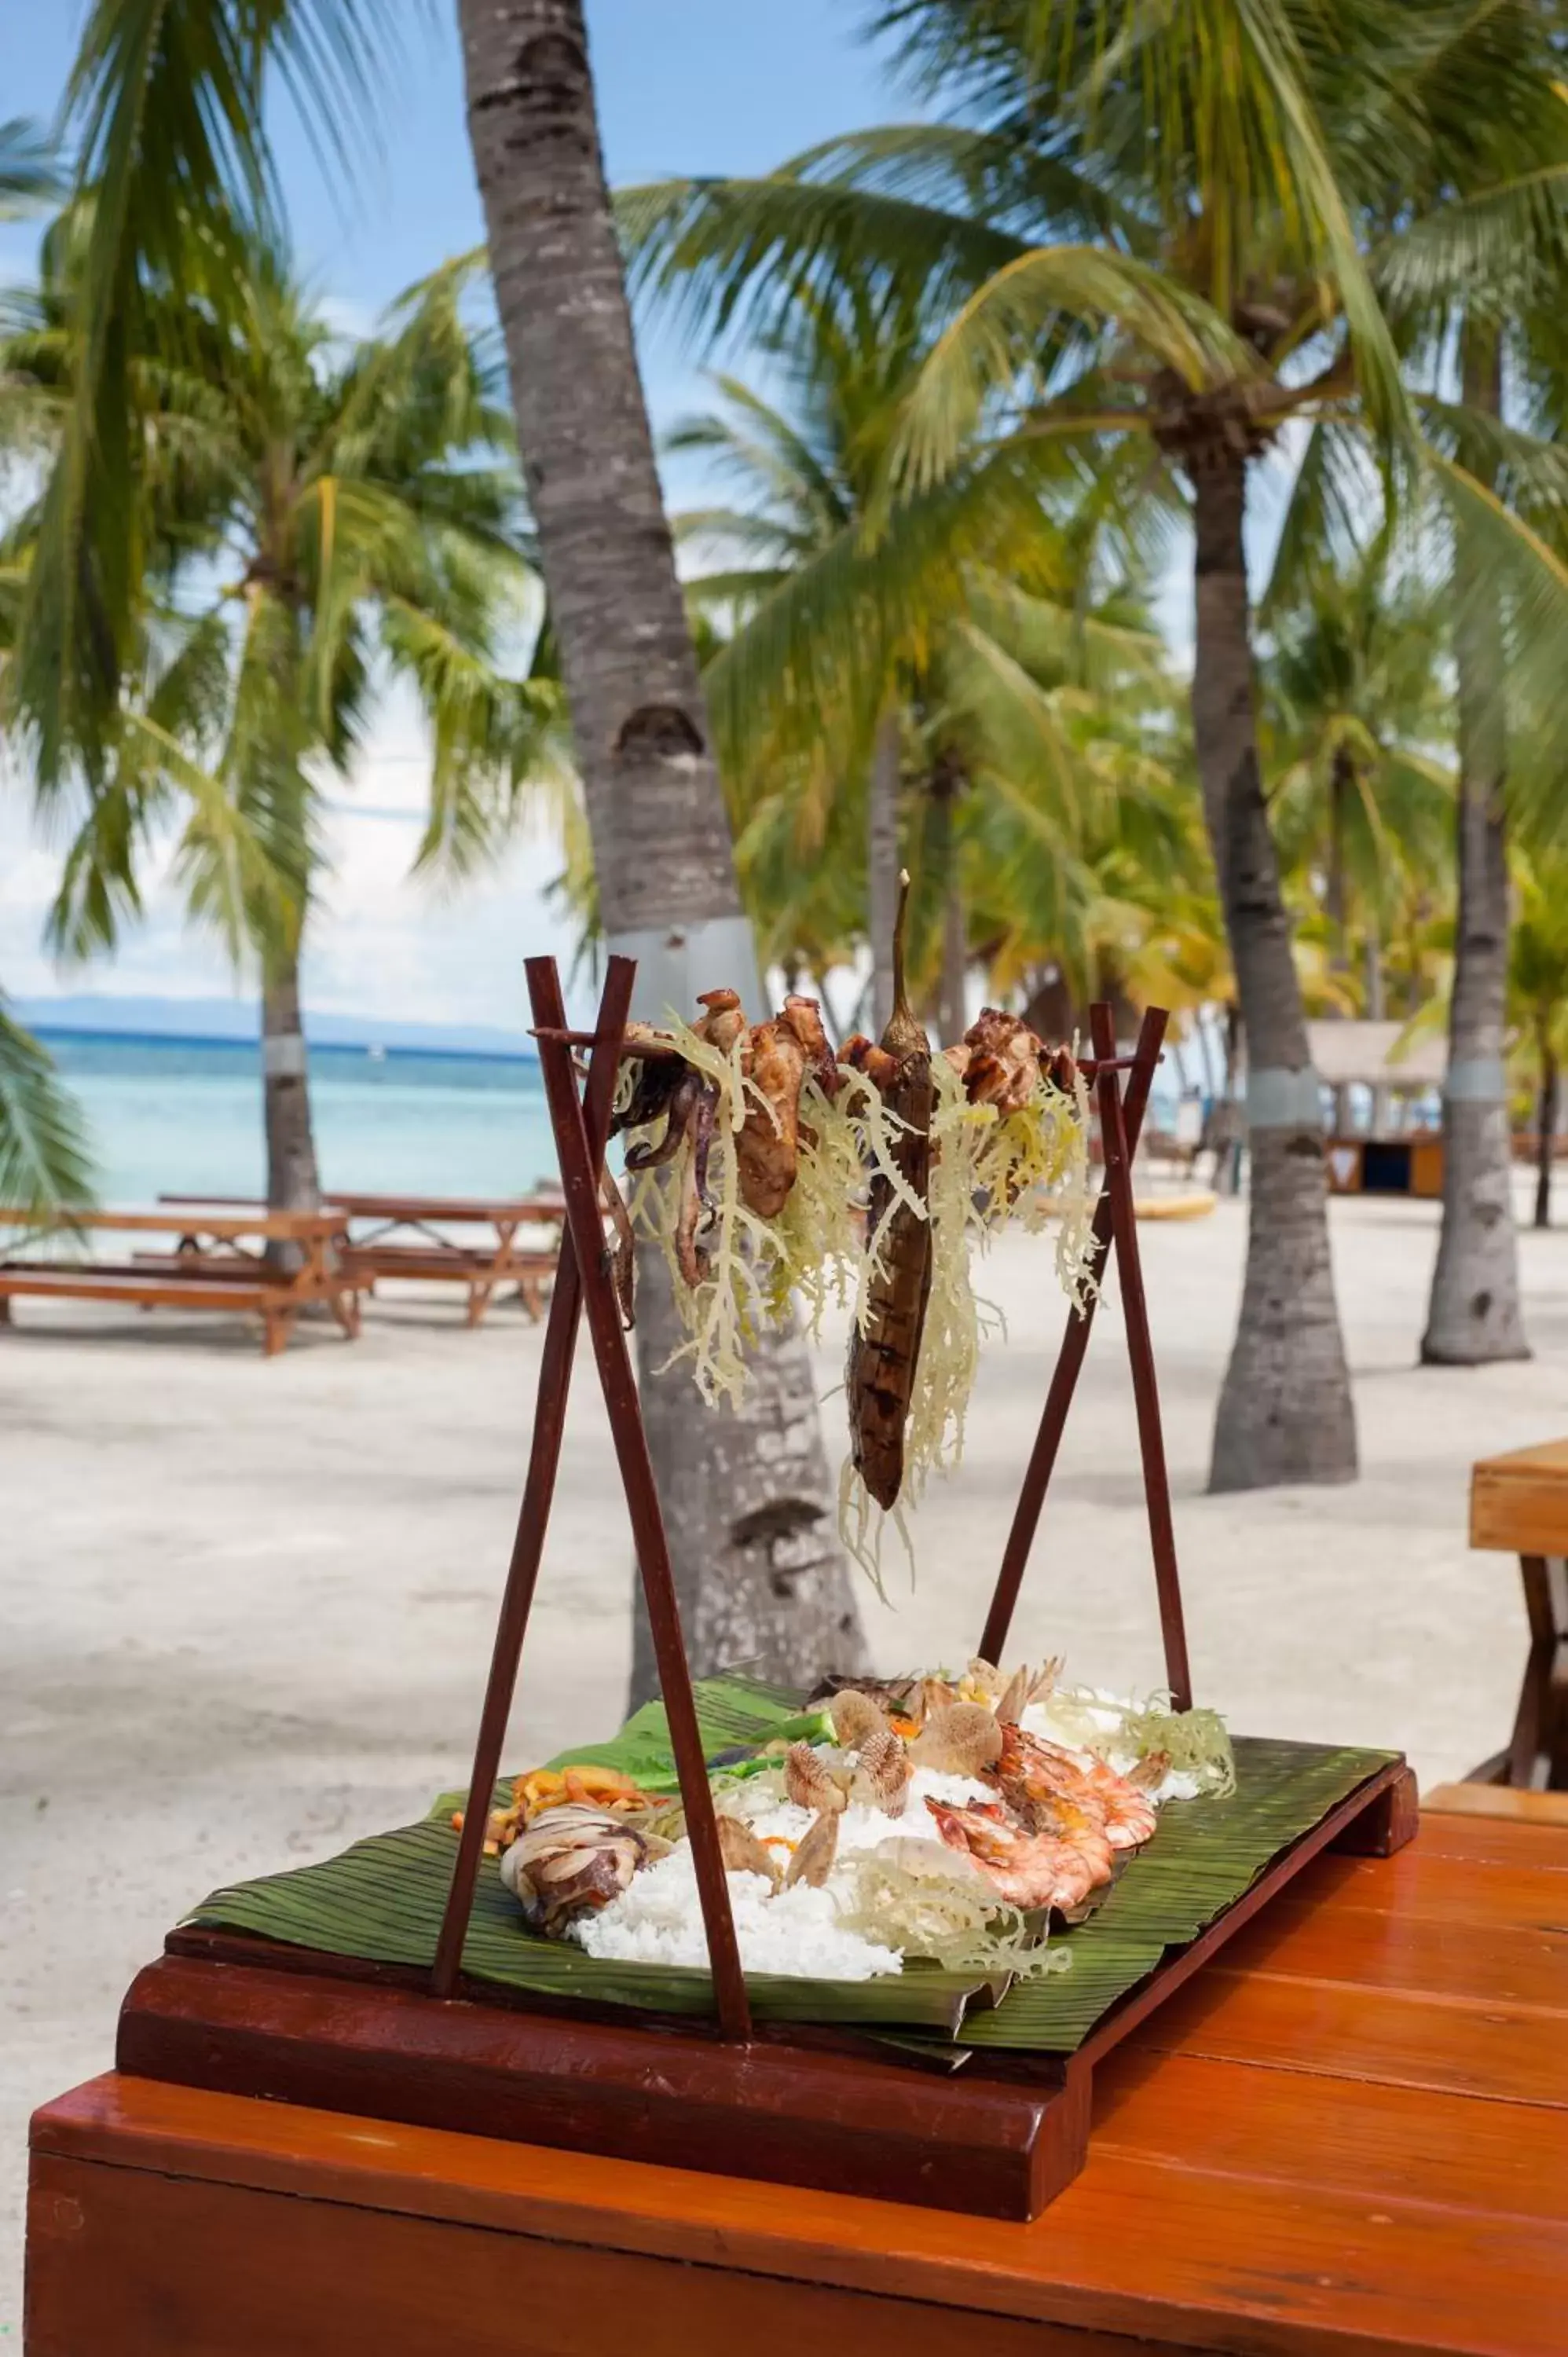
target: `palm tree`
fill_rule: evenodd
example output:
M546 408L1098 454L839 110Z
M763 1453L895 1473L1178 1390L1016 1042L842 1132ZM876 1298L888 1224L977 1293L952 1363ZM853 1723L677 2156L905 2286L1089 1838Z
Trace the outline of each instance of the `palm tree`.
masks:
M84 1132L72 1100L59 1086L51 1057L39 1043L14 1021L0 995L0 1205L32 1215L86 1200L91 1190L91 1163ZM0 124L0 217L39 205L57 190L57 178L50 152L31 124L16 118ZM15 568L8 568L0 585L6 664L13 646L20 581Z
M1504 424L1509 373L1539 339L1560 346L1568 133L1560 78L1564 12L1527 0L1499 0L1484 9L1437 12L1406 91L1425 132L1419 155L1384 200L1379 279L1386 308L1412 358L1423 421L1448 465L1438 467L1449 497L1459 770L1455 834L1459 906L1449 1025L1443 1222L1422 1351L1423 1361L1470 1364L1526 1355L1511 1201L1511 1135L1504 1057L1509 905L1508 826L1520 743L1518 675L1534 667L1544 643L1552 702L1561 678L1563 569L1544 545L1558 541L1564 472L1555 448L1534 448ZM1530 550L1525 580L1505 533L1506 504L1547 529Z
M1559 847L1515 863L1520 899L1509 944L1509 1017L1533 1060L1537 1101L1534 1224L1540 1230L1551 1225L1551 1190L1556 1139L1560 1075L1568 1053L1568 857Z
M1273 828L1287 877L1302 877L1309 907L1319 902L1326 930L1327 979L1342 1003L1379 1020L1386 1014L1384 947L1412 894L1431 894L1448 875L1455 782L1445 748L1452 733L1452 694L1445 669L1450 638L1444 586L1425 577L1385 525L1364 546L1313 547L1294 563L1285 563L1261 604L1263 740Z
M674 428L670 450L703 456L730 501L676 520L710 567L686 582L689 598L729 619L704 673L747 878L756 807L792 810L793 889L775 869L756 879L786 888L788 905L842 904L848 873L867 878L858 933L872 957L871 1026L881 1028L892 925L878 932L904 860L915 874L908 968L945 1039L961 1034L972 929L967 899L981 873L972 851L982 772L1002 759L986 731L1002 725L1023 774L1073 763L1024 660L1046 642L1058 663L1070 643L1080 668L1117 661L1125 690L1137 657L1144 684L1163 659L1156 640L1075 607L1078 557L1043 503L1039 475L978 468L933 496L882 509L887 457L919 353L918 315L897 296L851 285L837 300L809 301L767 354L784 383L787 409L724 375L720 407ZM760 838L782 848L776 825Z
M505 8L459 0L469 118L531 501L572 716L603 920L611 945L639 956L645 1005L690 1006L695 989L727 981L756 1005L755 952L741 905L720 780L654 463L602 160L581 0L514 0ZM643 1400L691 1651L699 1670L744 1657L778 1674L861 1655L855 1614L828 1505L827 1472L809 1361L798 1334L784 1329L757 1349L746 1407L717 1427L694 1415L684 1376L665 1367L677 1338L668 1278L657 1252L642 1254L639 1357ZM651 1646L639 1620L633 1692L652 1688Z
M531 581L498 368L460 317L471 261L447 266L397 306L385 335L344 346L315 311L274 245L252 242L242 307L210 318L178 366L163 357L174 338L155 336L126 378L145 434L138 510L147 554L139 662L87 784L53 921L57 943L76 955L112 943L121 914L135 908L135 855L149 834L183 804L178 858L194 915L219 923L234 955L252 954L260 969L267 1200L274 1209L313 1209L320 1195L300 1003L300 957L321 868L322 794L345 778L372 700L391 680L407 678L423 703L433 736L432 808L424 856L470 859L526 785L549 769L559 702L550 682L501 671L502 641L521 629ZM38 295L16 306L4 371L16 394L69 412L81 334L77 307L83 222L68 217L47 242ZM48 532L47 508L21 520L24 547ZM48 708L27 716L46 740L59 723Z
M469 111L528 483L596 862L597 896L611 941L643 955L643 989L655 1009L720 979L756 994L724 805L659 490L604 178L580 0L527 0L502 9L460 5ZM149 280L202 286L221 310L243 282L223 220L264 226L278 210L263 99L269 66L282 68L337 153L349 113L363 114L391 53L383 14L362 0L183 0L177 11L153 0L93 0L70 84L81 181L98 192L85 291L91 327L69 437L50 486L50 562L32 590L31 668L66 673L63 708L88 750L113 705L133 634L134 570L86 565L95 516L127 511L133 471L123 429L124 361ZM663 1368L675 1331L656 1269L645 1276L639 1345L644 1403L693 1653L699 1667L744 1656L783 1674L858 1658L861 1640L829 1506L827 1471L803 1347L785 1333L759 1350L746 1414L719 1430L693 1415L687 1384ZM650 1671L643 1647L635 1677L645 1691Z
M1195 522L1197 640L1192 705L1198 770L1250 1044L1253 1181L1245 1303L1217 1423L1212 1482L1222 1489L1291 1479L1344 1480L1355 1471L1354 1425L1329 1268L1317 1097L1259 770L1242 531L1249 471L1289 419L1345 403L1357 372L1371 412L1388 422L1401 408L1397 367L1355 243L1326 90L1282 6L1102 9L1100 39L1073 45L1066 11L1020 5L984 12L913 1L894 10L911 60L957 95L981 126L870 133L757 184L673 187L631 200L628 215L650 270L729 307L757 273L815 285L847 249L933 291L948 313L911 404L905 450L912 482L939 479L988 414L1015 440L1077 445L1093 468L1114 436L1144 442L1148 473L1185 482Z
M1352 1474L1355 1432L1329 1268L1318 1105L1274 845L1262 789L1242 533L1249 482L1287 422L1316 419L1387 466L1412 445L1412 416L1378 292L1400 250L1371 247L1412 181L1418 186L1461 101L1485 124L1485 91L1512 83L1506 62L1485 83L1463 38L1476 20L1520 12L1337 0L1306 16L1283 0L1200 0L1175 10L1137 0L1004 0L980 12L956 0L896 0L879 17L904 36L906 64L958 103L958 120L842 139L760 182L676 183L630 194L624 213L643 272L701 317L771 322L803 292L872 268L918 289L944 322L910 407L904 445L907 482L937 480L983 424L1016 443L1050 437L1098 468L1114 444L1142 443L1146 479L1185 486L1194 526L1197 635L1192 705L1198 769L1248 1039L1253 1182L1242 1320L1219 1408L1211 1480L1217 1488ZM1523 545L1481 480L1446 459L1449 487L1512 548ZM1454 267L1474 223L1443 223L1423 248L1425 280ZM1297 504L1320 527L1327 501L1320 468L1305 470ZM1552 622L1561 643L1568 576L1547 566ZM1538 123L1550 85L1539 70L1528 81ZM1532 139L1496 151L1536 164Z
M905 534L875 550L866 540L903 395L919 350L918 311L894 290L851 284L838 299L809 304L768 350L790 393L788 413L727 375L718 380L722 409L681 423L667 438L671 454L702 456L741 503L678 519L678 530L716 565L686 585L702 611L727 610L740 624L716 648L704 683L731 795L754 800L758 780L792 773L801 823L795 829L797 851L822 850L825 811L833 809L841 839L847 786L864 780L865 935L871 959L870 1025L879 1036L893 1008L892 942L899 874L911 643L929 617ZM944 544L937 598L950 593L955 566ZM898 583L897 613L886 589Z

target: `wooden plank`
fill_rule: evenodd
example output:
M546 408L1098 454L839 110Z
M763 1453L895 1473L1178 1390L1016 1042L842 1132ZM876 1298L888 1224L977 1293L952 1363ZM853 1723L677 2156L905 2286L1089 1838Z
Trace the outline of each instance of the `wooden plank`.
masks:
M899 2298L908 2323L919 2302L1122 2334L1162 2347L1219 2349L1244 2357L1390 2357L1390 2352L1466 2352L1466 2357L1537 2357L1552 2345L1568 2292L1568 2235L1548 2223L1290 2184L1097 2147L1079 2180L1035 2226L1019 2226L538 2150L108 2079L52 2104L35 2122L35 2152L64 2160L107 2159L158 2175L295 2194L298 2212L325 2201L585 2245L597 2268L607 2248L771 2278L870 2291ZM1265 2074L1277 2103L1253 2098L1290 2144L1297 2074ZM183 2241L163 2198L141 2224L140 2240ZM395 2357L424 2344L348 2337L336 2345ZM605 2309L594 2301L577 2320L584 2357L612 2344L587 2337ZM249 2357L252 2343L193 2339L159 2346L213 2347ZM509 2270L519 2315L526 2313L527 2265ZM635 2336L617 2308L619 2357ZM787 2335L765 2330L757 2348L787 2346ZM721 2345L693 2333L687 2351ZM975 2345L1000 2347L989 2327ZM866 2347L909 2346L889 2336ZM1094 2341L1066 2344L1085 2357Z
M337 1210L353 1217L483 1224L505 1222L561 1224L564 1219L564 1199L559 1194L539 1194L521 1199L474 1199L334 1193L328 1199Z
M1420 1842L1389 1860L1368 1860L1337 1856L1316 1861L1292 1888L1289 1898L1301 1904L1345 1905L1475 1926L1480 1931L1561 1927L1565 1920L1555 1875L1539 1876L1524 1867L1475 1867L1468 1862L1431 1853Z
M252 1280L190 1278L98 1269L90 1265L77 1269L0 1267L0 1293L19 1297L82 1299L235 1312L298 1306L300 1297L286 1286Z
M1568 1793L1526 1796L1557 1801L1557 1813L1542 1813L1540 1817L1510 1822L1492 1813L1440 1814L1428 1824L1423 1818L1423 1855L1486 1867L1525 1867L1549 1875L1568 1874Z
M226 2093L611 2156L638 2158L1020 2220L1035 2217L1082 2166L1089 2115L1083 2073L1061 2082L973 2070L950 2076L912 2069L865 2046L859 2053L713 2039L704 2027L652 2033L630 2016L593 2021L432 1999L420 1993L165 1957L138 1975L120 2011L117 2061L127 2073Z
M350 1243L344 1254L346 1266L357 1276L474 1283L490 1280L501 1287L516 1283L524 1275L553 1275L558 1264L557 1251L512 1248L499 1266L495 1253L456 1247L387 1245L378 1243L366 1245Z
M1423 1824L1429 1814L1474 1816L1511 1821L1526 1827L1549 1826L1568 1827L1568 1792L1538 1792L1511 1786L1474 1782L1458 1782L1434 1787L1422 1801Z
M1135 2031L1132 2043L1142 2052L1176 2052L1455 2094L1568 2109L1568 2035L1562 2015L1498 2002L1488 2007L1468 2001L1283 1975L1230 1972L1221 1959Z
M1568 2016L1568 1916L1561 1927L1493 1930L1479 1937L1474 1928L1433 1918L1412 1918L1344 1905L1329 1910L1296 1902L1287 1894L1239 1936L1221 1961L1238 1973L1261 1968L1280 1975L1441 1996L1488 2007L1498 2002Z
M19 1226L37 1233L70 1229L117 1232L189 1233L226 1238L259 1236L286 1241L308 1241L344 1233L347 1215L334 1207L317 1211L270 1211L263 1206L252 1211L216 1210L196 1205L177 1210L120 1211L97 1206L70 1208L41 1216L0 1207L0 1226Z
M1405 2201L1568 2226L1568 2113L1291 2072L1122 2050L1101 2063L1095 2075L1093 2151L1157 2160L1180 2157L1191 2166L1221 2174L1328 2189L1352 2186L1370 2201Z
M1471 1547L1552 1556L1568 1554L1568 1439L1477 1462L1471 1472L1470 1541Z
M147 2176L133 2169L47 2160L38 2165L29 2203L30 2256L27 2329L30 2357L162 2357L221 2352L224 2357L335 2357L370 2351L389 2357L681 2357L740 2346L865 2350L897 2346L904 2357L951 2357L952 2311L915 2302L574 2244L522 2238L358 2207ZM986 2348L997 2357L1137 2357L1152 2344L1002 2318L987 2320Z

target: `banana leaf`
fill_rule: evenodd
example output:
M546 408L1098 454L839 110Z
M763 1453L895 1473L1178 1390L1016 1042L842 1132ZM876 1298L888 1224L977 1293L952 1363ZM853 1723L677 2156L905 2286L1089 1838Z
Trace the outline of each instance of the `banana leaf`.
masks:
M749 1974L747 1986L758 2019L843 2024L929 2039L963 2039L964 2046L1067 2053L1079 2045L1107 2007L1238 1899L1268 1863L1394 1755L1241 1738L1236 1739L1237 1792L1230 1797L1167 1805L1153 1840L1131 1860L1097 1911L1052 1943L1069 1948L1072 1969L1008 1986L973 1973L952 1973L912 1962L901 1974L854 1984ZM467 1796L445 1794L421 1823L360 1841L334 1859L213 1892L186 1921L195 1927L246 1932L337 1955L416 1967L432 1964L456 1849L450 1813ZM483 1861L464 1958L465 1974L504 1988L690 2018L712 2014L711 1977L701 1970L606 1962L528 1932L492 1859ZM791 1734L803 1708L799 1695L732 1676L699 1682L695 1694L705 1756ZM622 1769L650 1790L673 1789L673 1762L661 1705L639 1710L611 1741L563 1752L552 1765L590 1762Z

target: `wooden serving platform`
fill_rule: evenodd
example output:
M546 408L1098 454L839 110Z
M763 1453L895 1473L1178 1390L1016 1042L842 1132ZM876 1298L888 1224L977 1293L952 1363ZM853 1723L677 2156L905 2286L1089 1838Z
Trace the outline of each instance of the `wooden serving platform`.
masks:
M116 2068L134 2077L526 2143L1014 2220L1031 2221L1078 2175L1086 2156L1094 2066L1324 1850L1383 1857L1411 1840L1418 1824L1414 1777L1397 1760L1378 1770L1268 1865L1240 1900L1111 2009L1073 2055L974 2052L929 2042L923 2061L910 2040L895 2050L843 2031L756 2029L744 2042L646 2016L510 2002L491 1985L463 1981L452 1999L435 1998L418 1974L210 1931L174 1932L167 1953L134 1981L121 2013Z

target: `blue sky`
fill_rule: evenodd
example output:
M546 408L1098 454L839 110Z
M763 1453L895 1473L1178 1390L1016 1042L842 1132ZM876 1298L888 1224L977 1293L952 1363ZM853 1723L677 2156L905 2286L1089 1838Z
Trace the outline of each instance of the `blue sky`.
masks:
M586 0L607 167L616 185L671 173L751 173L832 134L908 114L878 55L857 37L867 12L852 0ZM306 961L306 1000L319 1006L454 1021L514 1023L521 1006L519 960L532 948L562 947L539 895L556 861L548 841L524 842L501 871L454 899L405 881L423 764L413 715L391 710L334 824L335 873ZM302 266L347 328L367 326L383 304L445 256L478 242L483 227L465 129L454 0L376 0L405 29L406 57L390 78L373 141L358 159L351 186L322 170L302 126L281 106L274 123L291 222ZM154 891L146 921L113 963L59 973L39 948L39 929L58 870L59 846L41 843L26 819L25 794L12 780L0 802L0 985L31 997L59 990L204 996L233 987L216 947L187 932L172 892ZM59 103L87 0L0 0L1 113L48 120ZM643 335L644 371L656 426L671 423L702 390L695 365L668 333ZM37 227L0 224L0 277L27 275L36 249Z
M614 186L672 175L757 172L832 135L918 112L892 84L886 53L859 34L872 9L855 0L586 0L607 167ZM283 97L274 109L274 130L296 252L304 274L352 327L368 326L384 305L443 258L479 242L484 226L466 134L455 0L376 0L403 28L403 62L389 69L378 122L350 149L348 167L324 170L306 129ZM5 74L0 112L48 121L59 102L88 0L0 0L0 54ZM657 425L670 424L701 392L701 364L646 319L639 324L649 403ZM26 273L37 245L36 225L0 223L0 274Z

